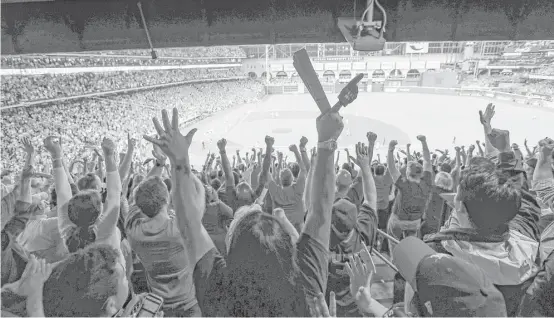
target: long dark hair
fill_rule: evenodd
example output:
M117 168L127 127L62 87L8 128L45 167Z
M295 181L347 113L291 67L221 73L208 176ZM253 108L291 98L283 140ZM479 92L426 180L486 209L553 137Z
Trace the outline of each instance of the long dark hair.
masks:
M248 317L253 316L310 316L304 293L296 281L299 271L296 261L296 251L290 235L284 228L280 220L273 216L260 210L250 211L239 221L233 231L227 258L227 275L221 279L218 285L212 285L220 306L214 314L220 316Z
M68 217L75 226L71 228L70 234L66 240L66 246L71 253L83 248L96 240L96 228L95 223L102 211L102 198L100 192L93 190L86 190L78 193L71 198L68 204Z

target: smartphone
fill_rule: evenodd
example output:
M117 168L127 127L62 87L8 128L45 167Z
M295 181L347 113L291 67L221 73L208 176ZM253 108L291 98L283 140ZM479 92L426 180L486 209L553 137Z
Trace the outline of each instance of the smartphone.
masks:
M136 317L160 317L159 313L164 302L162 298L155 294L149 293L144 299L140 308L137 313Z

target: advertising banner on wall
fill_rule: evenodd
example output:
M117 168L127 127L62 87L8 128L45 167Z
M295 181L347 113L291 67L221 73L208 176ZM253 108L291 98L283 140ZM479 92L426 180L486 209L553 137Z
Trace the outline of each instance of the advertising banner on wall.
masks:
M429 43L427 42L410 42L406 43L406 49L405 53L408 54L424 54L428 53L429 49Z

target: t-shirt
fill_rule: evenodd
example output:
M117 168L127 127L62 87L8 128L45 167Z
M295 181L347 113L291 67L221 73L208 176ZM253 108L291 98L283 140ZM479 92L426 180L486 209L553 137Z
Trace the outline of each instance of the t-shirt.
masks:
M314 297L323 291L327 284L329 255L325 248L318 242L307 234L303 233L300 237L296 244L297 260L297 264L299 268L299 275L296 280L296 284L303 290L306 300L311 302ZM221 285L227 272L227 264L224 258L218 253L216 249L212 249L199 260L194 270L194 284L196 288L196 294L203 316L209 317L218 316L227 316L220 298L219 298L209 291L225 287ZM298 313L297 317L305 314L303 313Z
M164 299L164 307L174 308L179 304L183 311L189 309L197 303L193 284L192 273L193 269L189 266L185 246L180 233L176 217L170 213L166 223L154 223L136 206L131 206L125 225L128 240L133 250L139 257L145 269L149 287L156 294Z
M427 199L430 193L432 185L432 173L428 171L423 171L423 177L419 183L410 181L403 175L399 177L395 184L398 192L393 205L392 213L396 215L400 220L407 221L413 221L421 218L426 204Z
M389 198L391 191L392 186L394 182L393 181L392 177L389 172L385 172L384 176L375 176L374 179L376 188L377 198L377 210L383 210L388 209L389 203Z
M290 222L293 224L303 224L305 209L302 196L303 196L306 177L301 177L289 187L280 187L274 180L270 180L268 184L268 190L272 199L275 204L272 208L282 208Z
M227 233L227 227L230 222L233 218L233 212L231 208L221 201L217 201L206 205L206 210L204 214L202 219L202 223L218 249L221 253L225 254L226 252L225 237Z

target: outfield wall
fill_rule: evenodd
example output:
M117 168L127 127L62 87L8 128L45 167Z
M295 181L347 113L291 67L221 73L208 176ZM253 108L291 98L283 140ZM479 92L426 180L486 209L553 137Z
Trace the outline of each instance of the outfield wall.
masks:
M521 105L525 105L531 107L550 109L554 110L554 102L552 101L527 96L496 91L488 89L468 88L444 88L432 87L410 86L387 86L382 88L382 93L410 93L433 94L448 95L485 97L498 100L512 102ZM290 84L276 85L271 84L266 86L266 94L299 94L308 93L307 89L303 84L291 83ZM338 94L346 84L321 83L326 94ZM372 83L365 83L359 85L360 92L375 92L372 88Z

